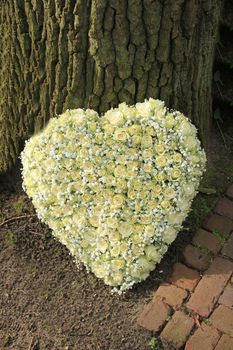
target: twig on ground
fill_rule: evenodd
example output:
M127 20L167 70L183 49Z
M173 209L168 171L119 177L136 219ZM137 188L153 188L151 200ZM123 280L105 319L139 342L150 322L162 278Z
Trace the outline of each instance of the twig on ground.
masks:
M33 214L29 215L24 215L10 218L6 220L4 220L1 224L0 222L0 227L1 227L8 223L13 221L22 219L26 218L35 217L36 215L37 214Z
M197 314L195 315L194 315L193 319L194 317L194 321L197 326L197 327L202 329L202 327L199 321L200 316Z
M39 349L39 342L37 338L35 341L34 337L32 337L31 342L30 342L28 350L34 350Z

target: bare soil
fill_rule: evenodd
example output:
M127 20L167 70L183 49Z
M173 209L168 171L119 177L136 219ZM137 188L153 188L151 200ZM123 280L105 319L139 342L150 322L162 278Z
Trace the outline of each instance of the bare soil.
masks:
M145 282L139 284L122 296L111 294L111 289L103 284L99 279L83 270L77 269L67 249L53 238L50 230L37 219L32 204L22 190L19 166L0 178L0 204L1 208L0 217L0 349L29 350L99 350L147 350L152 348L147 344L152 337L156 335L137 326L136 320L144 305L149 301L161 282L165 280L170 271L173 262L181 259L181 250L191 239L194 232L200 226L203 219L229 184L233 182L233 156L232 121L221 128L225 138L224 142L218 130L213 132L211 146L208 152L209 163L207 172L202 184L205 189L217 190L212 194L199 194L193 202L193 210L184 225L184 229L178 236L161 263ZM4 223L8 218L13 220Z

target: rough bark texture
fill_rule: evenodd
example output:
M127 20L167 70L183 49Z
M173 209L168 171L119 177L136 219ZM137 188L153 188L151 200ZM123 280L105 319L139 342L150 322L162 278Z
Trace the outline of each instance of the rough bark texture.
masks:
M232 115L233 99L233 83L232 85L233 77L233 37L232 33L233 29L233 0L225 0L223 11L221 18L221 22L218 40L216 47L216 58L214 68L214 82L213 91L215 100L214 104L216 108L216 112L220 110L224 116L225 113ZM225 109L227 112L224 112Z
M202 138L208 132L211 118L212 102L211 93L214 50L222 0L29 0L2 0L0 4L0 68L1 74L0 89L1 93L0 110L0 172L8 169L15 161L24 140L44 126L49 117L68 108L90 107L102 112L124 101L130 104L152 97L165 100L167 105L180 110L190 117L199 128Z

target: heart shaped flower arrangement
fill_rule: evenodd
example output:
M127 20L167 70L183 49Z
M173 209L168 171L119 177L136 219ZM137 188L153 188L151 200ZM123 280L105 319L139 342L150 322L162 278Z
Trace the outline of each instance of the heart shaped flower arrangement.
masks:
M169 111L160 100L150 99L131 107L123 103L117 108L109 110L102 118L95 111L82 109L68 110L57 118L51 119L45 129L39 134L34 136L28 141L22 154L23 172L23 186L30 198L31 197L39 218L53 230L53 235L68 248L78 264L82 263L90 271L120 292L129 288L134 284L147 278L175 238L188 212L205 167L205 154L196 135L196 129L184 115L177 111Z

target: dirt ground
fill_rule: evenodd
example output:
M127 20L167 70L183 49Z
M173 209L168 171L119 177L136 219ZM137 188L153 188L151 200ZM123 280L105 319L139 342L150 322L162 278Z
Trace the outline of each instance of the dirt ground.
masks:
M0 349L29 350L99 350L147 350L152 349L148 344L152 336L156 335L137 326L136 319L142 308L150 299L158 286L166 277L170 271L172 263L180 259L180 250L191 240L192 235L215 204L216 200L233 180L233 132L232 121L220 128L224 135L224 140L218 129L213 132L211 148L208 152L208 168L201 186L204 193L198 195L192 205L193 210L184 225L184 229L178 236L161 263L145 282L138 285L122 296L112 295L111 290L93 275L77 269L68 250L53 238L50 230L35 217L33 206L22 190L20 176L19 165L9 173L0 178L0 204L1 208L0 217ZM11 222L3 222L12 218Z

